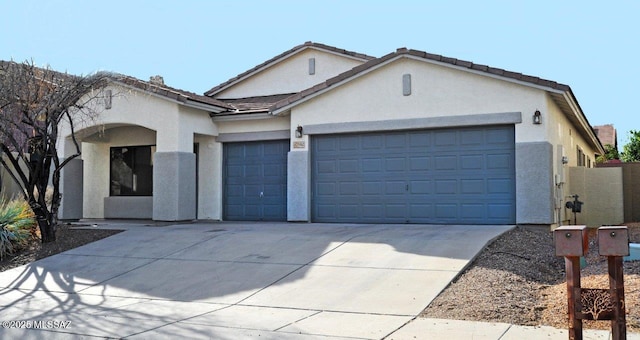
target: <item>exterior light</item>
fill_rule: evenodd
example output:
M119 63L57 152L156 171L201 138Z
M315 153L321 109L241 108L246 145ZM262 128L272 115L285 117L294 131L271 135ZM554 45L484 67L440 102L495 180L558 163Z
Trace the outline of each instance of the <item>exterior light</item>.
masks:
M302 138L303 133L303 129L302 126L298 125L295 131L295 137L298 138Z
M541 112L538 110L537 109L534 113L533 118L533 124L541 124Z

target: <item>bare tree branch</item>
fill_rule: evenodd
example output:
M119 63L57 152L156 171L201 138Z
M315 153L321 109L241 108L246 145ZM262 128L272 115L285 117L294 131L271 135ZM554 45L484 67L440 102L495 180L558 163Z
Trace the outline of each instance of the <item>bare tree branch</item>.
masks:
M0 163L11 176L14 181L24 190L24 194L37 218L43 242L54 241L58 210L61 200L59 184L62 168L72 160L80 156L80 144L76 137L76 119L83 120L82 116L92 118L98 114L92 105L101 89L115 76L108 73L99 73L88 76L76 76L53 71L48 68L39 68L32 62L19 63L0 61L0 152L6 156L7 161L3 160ZM64 121L69 123L71 139L76 149L61 162L59 158L58 147L60 135L60 124ZM54 194L50 205L46 204L45 193L51 184ZM24 167L19 165L24 161Z

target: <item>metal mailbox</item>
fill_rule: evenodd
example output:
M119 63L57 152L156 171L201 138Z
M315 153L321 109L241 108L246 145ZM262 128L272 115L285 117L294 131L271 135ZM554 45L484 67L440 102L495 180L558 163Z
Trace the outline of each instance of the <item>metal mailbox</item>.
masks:
M626 226L603 226L598 229L599 254L602 256L629 256L629 234Z
M571 225L573 226L562 226L554 230L554 236L556 251L556 256L575 257L584 256L588 248L588 238L587 227L583 225L581 226Z

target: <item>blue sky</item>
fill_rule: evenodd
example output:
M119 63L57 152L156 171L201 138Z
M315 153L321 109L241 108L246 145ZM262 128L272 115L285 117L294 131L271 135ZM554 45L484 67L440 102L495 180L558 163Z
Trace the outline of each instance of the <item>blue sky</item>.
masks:
M306 41L313 41L378 57L404 47L425 51L553 80L570 85L591 125L614 124L618 131L620 147L627 142L627 131L640 129L640 116L633 101L638 91L640 51L638 36L640 32L640 1L464 1L374 1L339 0L311 1L199 1L191 0L169 1L114 0L108 1L0 0L3 16L0 25L0 59L27 60L71 73L86 74L101 70L119 72L146 80L152 75L161 74L169 86L200 93L274 56Z

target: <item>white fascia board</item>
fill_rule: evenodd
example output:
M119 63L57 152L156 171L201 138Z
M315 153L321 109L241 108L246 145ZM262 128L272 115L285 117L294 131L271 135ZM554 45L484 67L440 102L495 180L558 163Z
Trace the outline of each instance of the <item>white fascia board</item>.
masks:
M191 100L192 99L187 99L187 103L181 103L182 105L190 107L197 109L203 110L208 112L219 113L223 112L228 111L228 109L209 104L199 102Z

